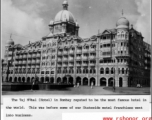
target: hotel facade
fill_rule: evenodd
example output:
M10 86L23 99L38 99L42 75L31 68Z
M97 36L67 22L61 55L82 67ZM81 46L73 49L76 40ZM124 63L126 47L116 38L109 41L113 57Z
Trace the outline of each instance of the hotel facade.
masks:
M27 44L28 45L23 46L20 44L15 44L11 37L5 47L5 53L4 60L2 63L2 82L30 82L33 78L37 77L40 83L62 83L86 85L90 86L92 82L96 86L113 86L114 83L118 87L128 87L135 86L140 83L143 86L150 86L150 63L151 57L150 48L151 48L149 44L143 41L143 37L144 38L140 32L136 31L126 18L122 15L116 23L116 27L112 29L107 29L103 31L103 32L86 39L79 37L79 25L70 11L68 11L68 2L64 1L62 5L64 9L56 14L54 21L50 21L49 26L50 33L42 38L42 40Z

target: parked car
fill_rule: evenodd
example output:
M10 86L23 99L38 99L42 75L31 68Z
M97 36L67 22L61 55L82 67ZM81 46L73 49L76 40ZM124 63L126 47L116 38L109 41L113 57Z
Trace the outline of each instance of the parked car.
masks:
M141 88L142 86L139 84L137 84L137 88Z

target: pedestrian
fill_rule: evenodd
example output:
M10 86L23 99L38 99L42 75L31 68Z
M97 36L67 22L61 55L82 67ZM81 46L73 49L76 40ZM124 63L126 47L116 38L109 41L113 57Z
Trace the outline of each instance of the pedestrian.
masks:
M91 89L93 89L93 82L91 82Z
M113 90L115 93L115 86L113 86Z
M79 81L77 84L77 87L79 87Z
M74 83L74 87L76 87L76 83Z
M34 90L35 80L33 77L32 81L31 90Z

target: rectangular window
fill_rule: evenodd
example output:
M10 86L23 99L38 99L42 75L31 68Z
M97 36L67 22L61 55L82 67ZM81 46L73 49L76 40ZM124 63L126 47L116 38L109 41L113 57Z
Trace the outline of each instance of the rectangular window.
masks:
M54 71L51 71L51 74L54 74Z

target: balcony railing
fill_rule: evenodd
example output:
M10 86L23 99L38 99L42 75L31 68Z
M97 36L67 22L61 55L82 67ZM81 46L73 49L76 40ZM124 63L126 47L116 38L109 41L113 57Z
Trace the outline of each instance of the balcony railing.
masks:
M31 58L33 56L29 55L28 54L28 58Z
M69 61L73 61L75 59L73 57L69 57Z
M12 55L12 52L9 52L9 55Z
M91 52L95 52L97 50L95 48L91 48L90 51Z
M37 66L35 65L31 65L32 68L35 68Z
M70 68L72 66L74 66L74 63L69 63Z
M23 58L26 58L28 56L24 55L23 54Z
M67 64L63 64L63 67L67 67L69 65Z
M75 58L78 60L80 60L82 58L79 56Z
M88 58L92 59L95 59L95 56L91 56Z
M70 49L69 54L74 54L74 52L75 51L71 50Z
M63 54L66 55L68 54L68 51L64 51Z
M83 49L83 52L86 53L90 50L87 49Z
M60 51L59 50L58 55L62 55L62 52Z
M28 61L28 64L31 64L31 61Z
M81 66L81 64L80 63L76 63L76 66Z
M81 49L77 49L77 53L81 53L82 50Z
M35 64L37 62L34 60L32 60L32 64Z
M89 58L87 56L83 56L82 58L83 60L87 60Z
M21 55L19 57L21 60L23 56Z
M20 64L22 64L22 61L17 62Z
M36 57L40 57L40 54L37 54Z
M58 58L58 61L62 61L62 59L60 58Z
M26 61L23 61L23 64L26 64Z
M18 65L18 61L15 61L14 64L17 65Z
M14 58L19 59L19 56L18 55Z
M57 63L58 67L62 67L62 64L58 64Z
M68 61L68 58L63 58L63 61Z
M36 60L36 63L39 64L40 64L40 60Z
M88 63L83 63L82 66L88 66Z
M90 66L95 66L97 64L95 63L89 63Z
M36 56L36 54L32 54L32 58L35 58Z
M36 68L40 68L40 65L36 65Z

